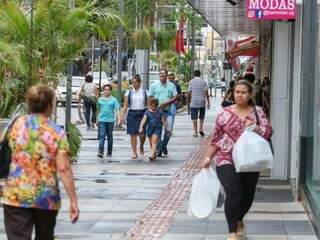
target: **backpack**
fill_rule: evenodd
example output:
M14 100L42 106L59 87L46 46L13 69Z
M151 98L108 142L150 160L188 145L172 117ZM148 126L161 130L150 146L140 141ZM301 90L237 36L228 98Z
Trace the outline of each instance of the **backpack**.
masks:
M132 94L132 90L129 90L128 101L128 105L130 108L131 104ZM147 93L146 89L143 89L144 98L144 102L146 106L147 104Z

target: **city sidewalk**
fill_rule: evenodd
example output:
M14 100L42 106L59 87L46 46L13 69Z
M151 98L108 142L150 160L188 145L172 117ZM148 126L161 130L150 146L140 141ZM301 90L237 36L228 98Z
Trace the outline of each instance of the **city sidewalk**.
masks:
M80 126L84 139L78 161L74 166L74 172L81 213L79 222L73 226L68 219L68 202L66 193L62 189L63 206L58 217L56 232L56 239L92 240L140 239L170 239L174 240L199 239L210 239L214 240L225 239L227 228L222 209L218 209L215 219L200 220L189 217L186 212L189 193L193 177L198 171L199 162L203 158L209 139L192 137L192 126L189 115L184 112L177 115L173 136L168 147L169 156L152 163L147 160L150 145L146 144L146 155L138 160L131 160L131 151L129 138L124 131L114 131L114 153L112 158L100 160L96 158L98 143L96 139L97 131L86 131L84 126ZM255 202L247 219L249 239L272 240L294 239L301 240L316 240L306 214L300 203L294 201L291 192L289 183L281 181L272 181L265 177L261 177L259 184ZM211 132L217 112L221 100L212 98L214 108L208 112L204 128L207 135ZM0 213L0 239L5 239L2 213Z

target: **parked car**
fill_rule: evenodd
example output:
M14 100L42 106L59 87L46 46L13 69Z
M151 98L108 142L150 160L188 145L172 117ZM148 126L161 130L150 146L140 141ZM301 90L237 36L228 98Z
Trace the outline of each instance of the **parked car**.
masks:
M56 94L57 104L60 104L64 106L66 102L67 81L67 77L65 76L61 78L57 87ZM79 95L81 88L84 83L85 79L85 77L79 76L72 76L72 103L77 103L79 99Z
M107 77L106 73L103 70L101 73L101 86L104 86L106 84L111 84L111 79ZM97 71L92 72L94 73L88 72L88 75L92 75L93 77L93 81L98 87L99 85L100 73L101 72Z

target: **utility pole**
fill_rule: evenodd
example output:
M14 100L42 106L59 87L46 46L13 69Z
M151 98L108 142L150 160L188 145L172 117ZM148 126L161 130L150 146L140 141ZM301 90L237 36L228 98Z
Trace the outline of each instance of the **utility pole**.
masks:
M192 47L191 51L192 55L191 66L191 75L190 73L191 79L194 77L195 58L195 11L193 7L192 17L191 28L192 43Z
M117 34L118 39L117 46L117 78L118 76L117 83L117 91L118 99L120 102L122 94L121 88L122 82L122 58L123 40L123 28L121 24L120 24L118 28ZM119 7L120 17L124 16L123 15L124 9L124 2L123 0L119 0Z
M33 76L33 49L34 45L33 32L34 12L34 4L33 0L30 0L30 46L29 67L29 71L30 83L32 82Z
M73 59L69 60L71 61L68 65L66 71L67 76L66 97L66 105L65 124L65 129L68 134L68 126L71 121L71 112L72 94L72 84L73 66ZM74 0L69 0L69 5L70 11L73 11L74 7L75 9L75 4Z

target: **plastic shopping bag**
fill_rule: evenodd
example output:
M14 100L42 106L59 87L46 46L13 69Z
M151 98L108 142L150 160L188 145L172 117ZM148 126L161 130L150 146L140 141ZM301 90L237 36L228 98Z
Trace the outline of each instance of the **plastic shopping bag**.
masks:
M242 134L234 146L232 154L235 166L237 172L257 172L272 168L273 164L273 154L269 142L262 137L258 134L253 131L246 129Z
M188 215L199 218L205 218L209 216L214 213L217 205L220 189L221 184L218 178L215 170L211 167L207 169L202 169L200 173L196 175L193 181L190 197L188 209Z

